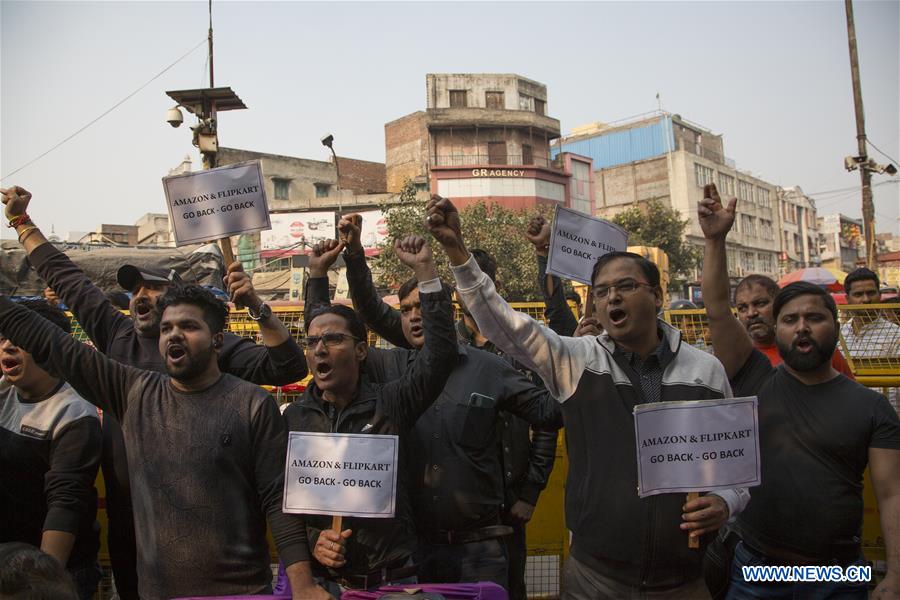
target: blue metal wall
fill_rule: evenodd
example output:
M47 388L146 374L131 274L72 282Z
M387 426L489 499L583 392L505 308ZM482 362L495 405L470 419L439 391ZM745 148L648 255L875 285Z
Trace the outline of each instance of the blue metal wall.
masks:
M608 133L600 133L593 137L562 144L561 148L556 145L551 146L551 156L555 157L559 152L570 152L592 158L594 170L604 168L663 155L669 150L675 151L671 117L664 118L651 124ZM668 136L668 148L666 141Z

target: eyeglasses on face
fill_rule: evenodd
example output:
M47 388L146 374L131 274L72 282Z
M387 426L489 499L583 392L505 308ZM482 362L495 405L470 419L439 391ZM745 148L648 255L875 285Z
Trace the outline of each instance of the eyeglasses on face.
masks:
M595 300L606 300L613 289L617 290L622 295L629 295L635 292L639 287L644 286L652 289L654 286L644 282L640 282L633 279L624 279L613 285L597 285L592 288L592 294Z
M326 333L320 336L307 336L301 339L301 345L306 349L311 349L317 347L320 341L324 343L325 347L329 348L337 346L341 344L346 340L361 341L356 337L348 334L340 333Z

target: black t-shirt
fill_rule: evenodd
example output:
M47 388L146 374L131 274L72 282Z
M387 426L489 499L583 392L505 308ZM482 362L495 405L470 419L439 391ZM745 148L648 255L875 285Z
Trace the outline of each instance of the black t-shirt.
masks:
M884 396L841 375L825 383L806 386L787 372L783 365L773 368L764 354L755 350L731 382L736 396L758 395L759 400L759 424L761 440L762 484L751 491L751 501L738 520L745 542L761 550L779 549L817 560L840 559L850 562L859 556L863 506L863 473L868 464L868 448L900 449L900 420Z

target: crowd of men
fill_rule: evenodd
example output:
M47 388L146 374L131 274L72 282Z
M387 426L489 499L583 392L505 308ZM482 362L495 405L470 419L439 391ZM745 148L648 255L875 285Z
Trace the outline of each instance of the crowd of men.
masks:
M449 200L433 196L423 216L429 232L450 260L456 289L438 277L430 244L414 234L395 240L394 251L413 276L398 289L399 310L379 298L362 248L358 215L342 216L336 237L311 248L303 337L299 345L257 294L239 262L228 266L225 281L230 300L258 323L262 345L226 332L227 307L210 292L168 273L129 264L119 269L118 282L130 295L128 317L45 237L26 211L32 196L19 186L2 191L5 214L36 271L81 324L93 347L75 341L66 315L46 301L14 302L0 294L0 596L90 598L98 584L95 474L102 467L107 492L108 540L116 590L122 599L271 593L267 524L294 599L339 597L345 590L373 590L386 584L494 582L517 600L525 599L526 527L554 466L558 430L565 425L569 468L564 509L572 540L562 582L564 598L866 598L866 582L746 582L741 567L764 565L861 565L862 477L867 466L877 495L887 555L887 574L874 593L880 598L900 598L900 420L884 396L858 384L836 346L841 331L833 298L817 285L793 284L782 289L761 275L745 278L730 297L724 242L734 220L735 200L724 206L712 184L698 210L706 242L702 280L714 355L683 342L681 332L659 318L663 297L657 265L636 254L615 251L600 258L593 269L589 316L578 320L568 306L563 281L546 273L551 225L537 216L523 234L533 243L548 326L516 311L496 292L497 264L487 252L466 248L458 212ZM633 410L640 403L758 396L763 483L758 488L718 490L687 501L682 493L638 497ZM282 512L287 435L290 431L396 435L401 442L394 518L345 517L337 529L330 518ZM872 314L842 326L849 353L864 346L871 357L900 355L900 325ZM847 277L848 297L855 303L878 302L878 276L861 269ZM342 254L354 309L330 302L327 272ZM281 385L302 379L313 375L305 393L282 411L259 384ZM703 556L716 547L727 551L717 574ZM368 346L368 328L392 344L391 350ZM453 295L464 316L454 323Z

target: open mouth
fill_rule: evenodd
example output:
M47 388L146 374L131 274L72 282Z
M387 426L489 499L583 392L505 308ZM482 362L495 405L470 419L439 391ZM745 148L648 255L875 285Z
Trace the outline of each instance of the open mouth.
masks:
M420 336L424 335L424 328L420 325L414 325L410 327L410 333L414 336Z
M807 353L811 351L814 347L812 340L808 339L799 339L794 344L794 348L803 353Z
M10 375L15 375L21 370L21 366L20 362L14 359L10 358L5 358L0 361L0 367L5 374Z
M627 312L620 308L616 308L611 310L608 314L610 322L613 326L620 326L624 323L627 318Z
M169 362L177 363L181 361L185 358L186 354L186 350L180 345L173 344L167 347L167 358L171 361Z
M316 376L320 378L326 378L333 372L333 368L330 364L326 363L320 363L316 365L315 370Z
M152 307L146 303L142 303L135 306L135 312L137 316L143 318L148 316L152 311Z

